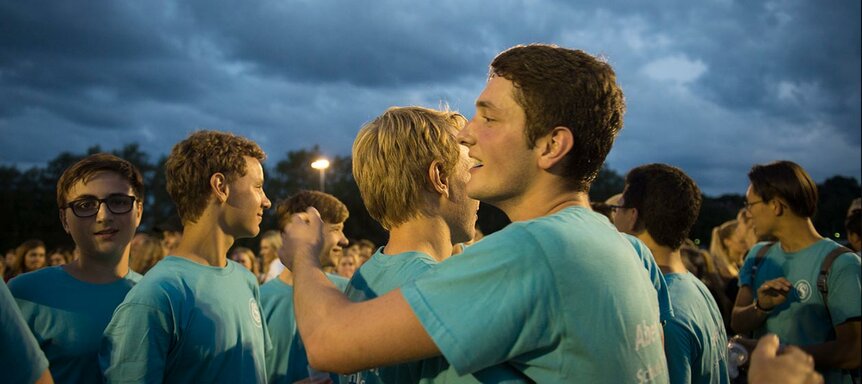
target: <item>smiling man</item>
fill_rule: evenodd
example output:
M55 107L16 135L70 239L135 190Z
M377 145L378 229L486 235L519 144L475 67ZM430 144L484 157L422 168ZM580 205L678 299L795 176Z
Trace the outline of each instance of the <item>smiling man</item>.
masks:
M66 169L57 184L57 199L61 223L80 251L80 256L68 264L47 268L21 275L10 281L9 288L16 300L26 321L49 361L51 374L58 383L103 382L98 363L99 340L114 311L142 275L130 270L128 260L131 241L140 222L143 209L144 188L140 172L130 162L105 153L88 156Z
M802 167L790 161L778 161L773 163L754 166L749 173L750 185L746 193L746 212L758 237L766 235L777 237L778 242L758 243L748 254L739 275L739 289L732 315L732 326L739 333L753 332L757 337L771 332L779 336L782 343L795 345L813 356L818 371L822 373L826 383L850 383L851 377L846 370L858 370L862 361L862 338L860 315L862 311L862 273L859 256L818 233L811 221L817 206L818 194L816 185ZM832 258L831 266L824 263L827 258Z
M345 372L442 355L460 375L506 362L535 382L667 382L656 294L631 244L602 216L590 210L587 193L622 125L624 101L611 66L584 52L543 45L513 47L494 58L487 86L476 101L477 113L457 136L473 160L466 194L502 209L514 223L474 244L403 287L366 302L351 303L317 270L322 224L314 211L296 215L286 229L284 262L293 263L298 324L313 367Z
M269 337L260 313L258 284L255 276L239 264L227 259L227 252L236 239L257 236L263 212L272 205L263 191L264 176L261 162L266 156L255 142L227 133L199 130L174 147L166 162L167 189L175 203L184 226L183 237L174 251L153 267L119 307L105 332L100 354L100 363L108 382L226 382L265 382L265 352L269 347Z

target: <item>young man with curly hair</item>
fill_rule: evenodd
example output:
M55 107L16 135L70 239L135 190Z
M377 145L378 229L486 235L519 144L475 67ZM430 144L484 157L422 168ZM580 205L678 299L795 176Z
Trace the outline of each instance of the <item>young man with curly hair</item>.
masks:
M227 258L227 253L236 239L257 236L264 211L272 205L263 190L264 175L261 163L266 156L256 143L233 134L211 131L198 131L173 147L166 164L167 189L175 203L184 227L182 239L174 251L153 267L117 309L105 333L100 352L100 363L108 382L265 382L265 352L269 347L269 336L259 308L259 289L256 277L241 265Z

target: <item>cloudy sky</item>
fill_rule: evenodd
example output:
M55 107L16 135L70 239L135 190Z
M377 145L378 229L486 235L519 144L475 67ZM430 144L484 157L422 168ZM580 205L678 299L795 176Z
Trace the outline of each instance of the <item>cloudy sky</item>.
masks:
M474 113L473 102L484 86L489 61L500 51L517 44L541 42L582 49L606 58L615 68L627 98L626 124L608 159L610 167L622 173L639 164L664 161L687 170L708 194L743 193L747 183L746 172L754 163L786 158L800 163L820 182L835 173L860 179L860 0L789 1L665 0L616 5L611 1L498 0L494 1L307 0L191 1L86 1L0 0L0 164L23 167L42 165L63 151L81 152L96 143L109 150L136 141L155 158L168 152L174 143L199 128L233 131L258 141L273 159L281 159L286 151L319 145L329 155L347 155L358 127L392 105L450 106L469 115Z

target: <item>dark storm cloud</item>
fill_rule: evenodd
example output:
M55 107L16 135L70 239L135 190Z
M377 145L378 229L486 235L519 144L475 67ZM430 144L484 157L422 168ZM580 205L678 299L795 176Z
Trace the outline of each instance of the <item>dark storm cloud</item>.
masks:
M132 1L57 2L0 0L0 164L36 164L47 161L63 151L81 152L95 143L108 150L136 141L156 158L193 130L204 128L232 131L258 140L272 159L280 159L286 151L318 145L329 155L348 154L357 129L391 105L450 106L467 114L483 86L489 61L500 51L517 43L550 42L605 56L615 68L627 98L626 125L608 159L611 167L623 172L639 164L660 161L678 165L690 173L707 193L742 192L746 186L745 174L751 164L785 158L800 162L820 181L834 173L860 177L860 3L793 1L756 2L667 0L633 5L627 2L502 1L413 3L389 1Z

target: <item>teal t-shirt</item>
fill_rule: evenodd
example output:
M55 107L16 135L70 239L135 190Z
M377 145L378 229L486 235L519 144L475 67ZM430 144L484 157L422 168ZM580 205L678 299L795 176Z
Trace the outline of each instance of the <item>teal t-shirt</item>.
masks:
M98 363L98 353L101 336L111 319L112 314L133 286L141 279L141 275L130 270L126 276L114 282L105 284L92 284L81 281L68 274L61 265L42 269L18 276L9 282L9 289L16 300L24 318L49 362L50 370L55 382L60 383L78 383L101 382L102 376Z
M712 296L704 284L689 272L666 274L665 278L669 289L675 317L665 325L665 350L671 384L690 383L730 383L727 368L727 337L720 311Z
M48 361L44 354L39 347L30 329L24 320L18 307L5 282L0 282L0 326L0 370L3 376L3 380L8 380L9 383L34 383L48 367Z
M507 361L533 381L543 383L584 382L594 383L667 382L667 368L662 344L657 295L646 270L631 245L603 216L583 207L570 207L553 214L528 221L516 222L465 249L463 253L437 266L402 288L403 295L424 327L451 365L460 373L464 374Z
M292 383L309 377L307 353L297 330L293 301L293 286L284 283L280 278L274 278L260 287L261 306L264 320L268 326L269 333L272 343L272 348L266 353L266 370L269 383ZM348 284L348 280L341 276L326 273L327 277L335 284L338 289L343 291ZM333 381L337 381L337 375L330 375Z
M854 253L848 252L837 257L832 264L828 278L828 313L817 286L817 280L823 259L840 244L828 239L823 239L805 248L794 253L787 253L782 250L780 242L771 246L759 268L756 276L752 276L752 269L758 251L765 243L755 245L748 254L739 275L739 286L751 286L753 297L757 298L757 290L764 282L780 277L785 277L794 286L785 302L773 309L762 326L756 331L754 336L759 337L767 333L774 333L780 337L782 343L800 345L818 344L835 339L834 327L852 319L858 320L862 314L862 293L860 257ZM828 371L821 371L827 383L851 382L850 376L842 374L840 370L833 369Z
M621 233L632 245L642 262L644 267L647 271L655 289L656 289L658 297L658 304L660 311L660 321L664 325L674 317L672 302L668 290L665 278L657 264L651 251L641 240L634 236L625 233Z
M244 267L228 259L226 267L215 267L200 264L184 258L170 256L157 263L131 291L116 311L104 334L98 360L108 382L162 382L171 383L216 382L234 383L265 382L265 353L269 346L269 338L259 307L259 288L255 277Z
M442 356L409 363L377 368L348 375L340 375L341 384L409 383L522 383L527 381L517 371L505 364L484 369L472 374L460 376ZM429 255L419 252L408 252L392 255L384 255L381 247L373 256L356 271L345 292L351 301L358 302L372 299L407 284L437 265L437 261Z

